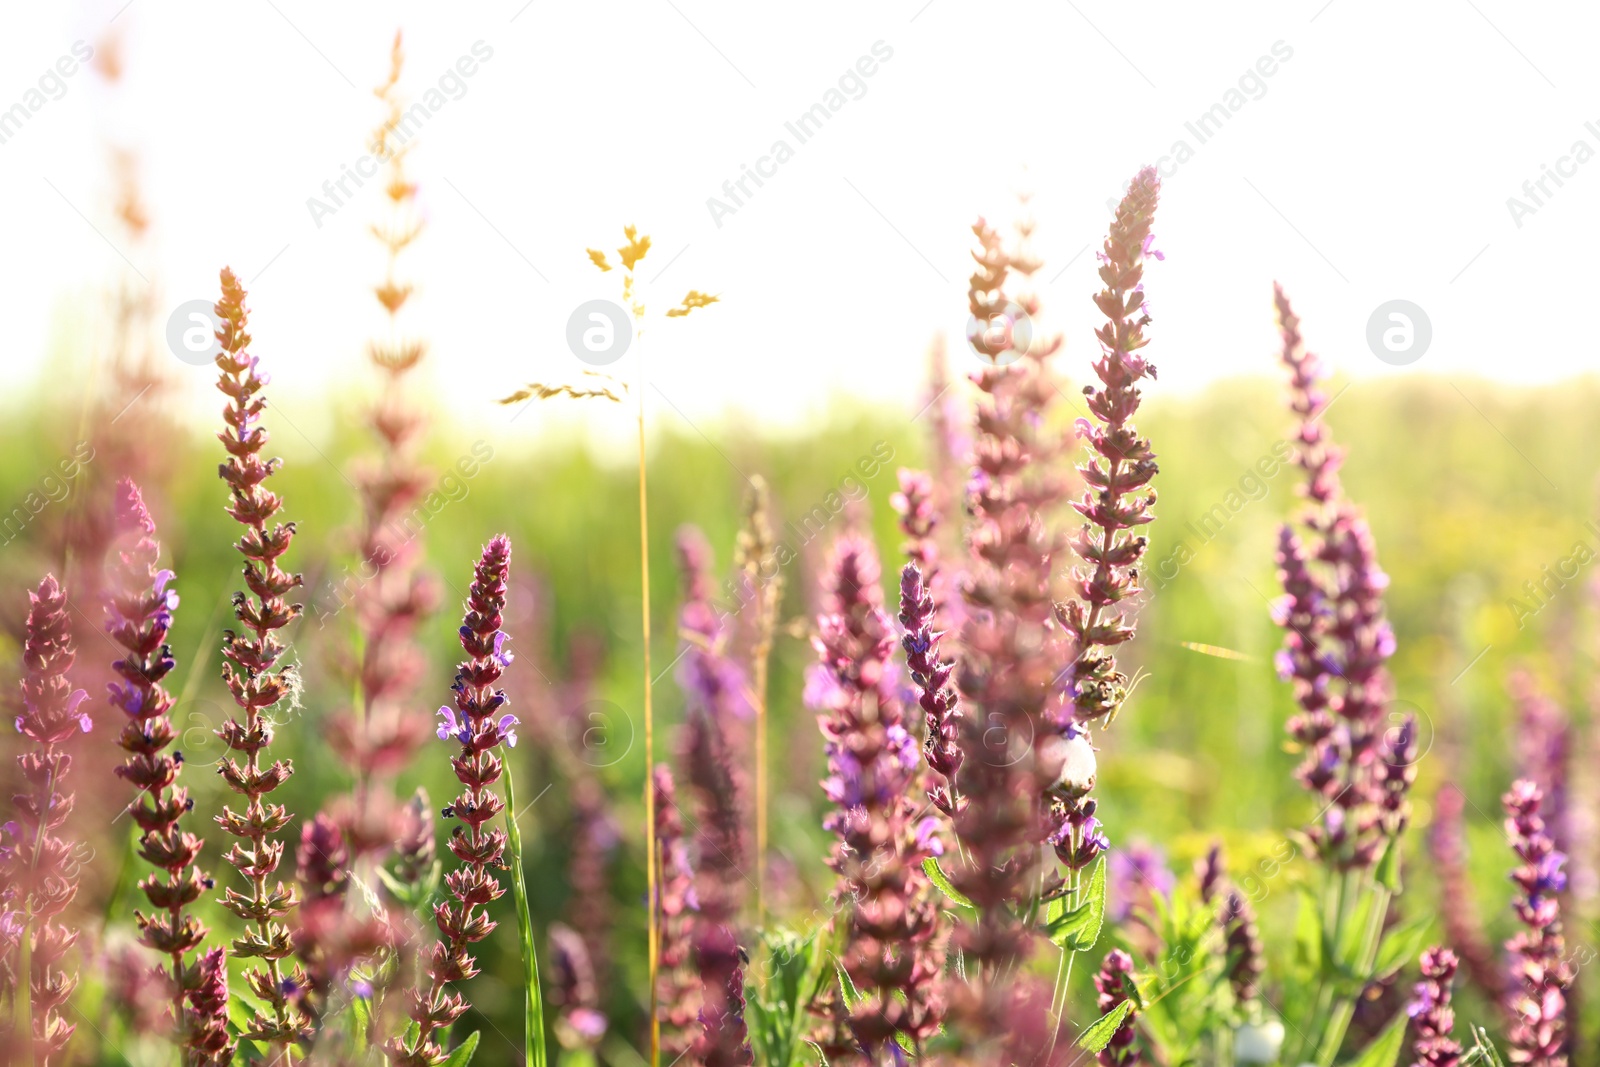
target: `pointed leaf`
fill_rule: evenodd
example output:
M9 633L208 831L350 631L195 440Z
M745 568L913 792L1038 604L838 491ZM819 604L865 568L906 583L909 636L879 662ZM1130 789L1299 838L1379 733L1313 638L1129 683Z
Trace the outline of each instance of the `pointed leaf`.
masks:
M479 1031L474 1031L454 1050L450 1054L444 1062L443 1067L466 1067L471 1061L479 1043L480 1035Z
M1400 840L1398 836L1389 839L1388 845L1383 854L1376 869L1376 880L1393 894L1397 894L1402 890L1400 851Z
M1133 1009L1133 1001L1124 1000L1083 1031L1076 1042L1079 1048L1098 1055L1115 1035Z
M1432 916L1425 914L1398 925L1385 936L1378 951L1371 979L1385 979L1416 958L1421 949L1423 941L1432 924Z
M1064 902L1052 901L1051 913L1057 911L1056 905L1060 904L1060 913L1047 920L1046 931L1051 940L1064 949L1071 952L1085 951L1093 947L1097 941L1103 926L1106 902L1106 882L1105 861L1103 857L1097 862L1083 901L1070 910L1065 910Z
M1400 1055L1403 1045L1409 1018L1403 1011L1352 1060L1344 1067L1394 1067Z
M931 856L925 859L922 866L931 881L947 897L959 906L969 909L976 910L975 905L955 888L939 864L937 858Z

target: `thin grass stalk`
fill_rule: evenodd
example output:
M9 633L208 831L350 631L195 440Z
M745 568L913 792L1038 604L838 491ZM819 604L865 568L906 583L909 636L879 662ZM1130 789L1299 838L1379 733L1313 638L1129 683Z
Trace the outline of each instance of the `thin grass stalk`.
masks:
M645 384L643 354L641 349L638 359L638 461L640 550L644 692L643 703L645 762L647 768L655 767L652 693L650 585L648 547L648 498L645 441ZM660 1026L658 996L658 979L660 940L658 897L658 877L655 796L652 774L645 775L647 898L650 902L647 918L647 962L649 989L650 1035L650 1066L660 1066Z
M507 761L505 776L507 804L507 834L511 868L511 878L524 971L525 987L524 1009L525 1013L525 1064L529 1067L547 1067L547 1054L543 1012L543 999L538 960L524 873L522 840L517 819L517 801L514 786L514 776Z

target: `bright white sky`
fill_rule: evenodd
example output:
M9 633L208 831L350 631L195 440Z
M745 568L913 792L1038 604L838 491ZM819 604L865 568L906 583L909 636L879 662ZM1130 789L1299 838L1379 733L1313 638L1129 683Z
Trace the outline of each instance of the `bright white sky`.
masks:
M1549 380L1593 367L1597 342L1579 317L1593 303L1600 160L1577 166L1518 227L1506 201L1583 141L1600 151L1600 72L1590 55L1600 19L1593 5L1522 6L1503 0L1285 0L1233 4L916 0L776 6L703 0L441 4L246 0L230 3L111 2L9 5L0 17L0 111L18 101L76 40L98 46L111 21L126 34L127 77L116 95L83 70L0 149L0 199L10 207L0 260L5 339L0 382L10 389L37 380L48 352L84 342L81 322L106 284L145 275L165 307L216 293L216 268L228 262L250 281L258 353L301 409L342 378L361 381L360 345L379 320L366 287L380 267L367 227L380 203L372 185L317 228L305 202L363 153L394 28L407 31L406 87L419 96L481 41L493 54L425 127L413 160L431 225L410 266L421 288L415 325L433 341L435 389L465 415L526 379L571 379L580 368L563 343L568 312L614 285L587 265L584 246L616 248L624 222L637 222L657 243L643 270L659 312L692 287L721 294L722 305L652 329L647 350L660 393L696 422L737 410L768 426L801 426L842 392L916 411L929 335L963 330L972 217L1010 218L1018 184L1033 186L1052 323L1066 330L1068 371L1081 379L1093 352L1093 256L1121 181L1183 139L1194 152L1168 180L1155 232L1168 258L1148 276L1161 390L1190 390L1223 376L1272 370L1271 280L1281 277L1296 298L1314 345L1347 374L1432 373ZM137 149L157 231L151 249L113 249L105 161L110 142ZM1368 315L1394 297L1418 303L1433 320L1432 349L1407 372L1380 364L1364 343ZM784 130L881 41L893 53L808 144ZM705 202L782 137L795 155L719 228ZM1206 144L1184 127L1220 101L1275 46L1291 54Z

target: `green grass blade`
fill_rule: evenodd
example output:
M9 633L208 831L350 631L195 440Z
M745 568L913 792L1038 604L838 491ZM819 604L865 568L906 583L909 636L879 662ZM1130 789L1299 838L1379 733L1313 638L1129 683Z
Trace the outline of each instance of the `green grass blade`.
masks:
M511 877L525 976L525 1067L547 1067L542 994L537 956L524 874L522 840L516 817L517 807L513 774L508 759L505 774L507 803L506 822L511 865Z

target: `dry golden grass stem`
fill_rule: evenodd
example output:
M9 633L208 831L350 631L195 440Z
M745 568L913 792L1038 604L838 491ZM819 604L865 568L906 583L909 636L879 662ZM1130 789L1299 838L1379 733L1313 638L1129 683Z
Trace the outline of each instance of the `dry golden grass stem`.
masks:
M762 574L763 563L774 558L775 541L771 523L770 494L765 480L758 474L750 478L745 510L746 521L738 536L736 547L736 562L746 587L740 595L752 594L754 608L753 637L750 649L752 700L756 726L756 820L757 914L758 925L764 922L766 911L766 872L767 868L769 772L768 759L768 676L771 652L778 625L778 612L784 582L780 571L765 579Z

